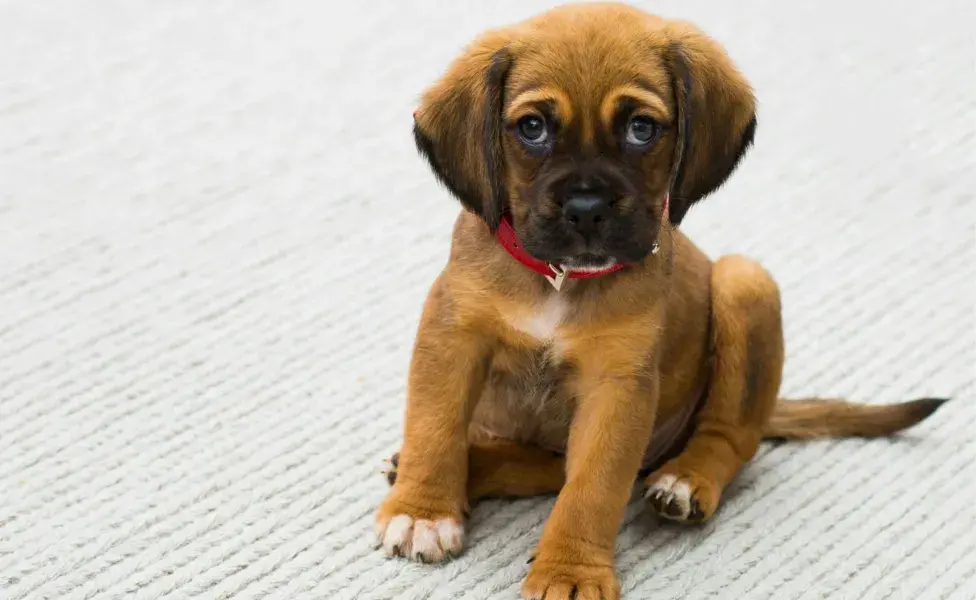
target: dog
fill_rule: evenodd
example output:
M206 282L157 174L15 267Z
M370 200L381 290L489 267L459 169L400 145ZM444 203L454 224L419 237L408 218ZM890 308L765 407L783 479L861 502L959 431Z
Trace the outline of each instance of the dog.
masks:
M389 475L392 487L374 516L379 544L386 553L424 562L439 562L462 551L464 521L471 504L482 498L558 494L521 586L524 599L618 599L613 546L635 483L642 482L648 507L663 518L682 523L702 523L714 515L724 489L765 439L889 435L922 421L946 400L931 397L883 407L824 399L779 401L784 355L780 294L774 279L760 264L739 255L710 259L678 229L690 208L724 184L751 147L757 126L757 102L750 84L719 44L691 23L661 18L623 3L563 5L510 26L487 31L472 41L422 97L414 118L415 143L436 177L463 206L454 227L448 263L432 285L424 305L410 363L403 443Z

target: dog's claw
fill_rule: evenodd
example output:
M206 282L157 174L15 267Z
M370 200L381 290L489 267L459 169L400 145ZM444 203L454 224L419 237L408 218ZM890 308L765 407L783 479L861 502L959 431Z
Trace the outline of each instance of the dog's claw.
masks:
M669 473L654 478L649 485L645 497L648 503L658 515L669 520L690 524L700 524L706 522L714 511L710 497L709 481L699 478L693 474L686 476L676 476Z
M681 506L679 504L676 497L674 495L670 495L666 507L666 511L668 515L676 517L681 516L682 512Z
M394 485L397 479L398 466L399 462L399 452L393 454L390 458L384 460L384 462L390 464L391 468L383 470L382 473L386 478L390 486Z

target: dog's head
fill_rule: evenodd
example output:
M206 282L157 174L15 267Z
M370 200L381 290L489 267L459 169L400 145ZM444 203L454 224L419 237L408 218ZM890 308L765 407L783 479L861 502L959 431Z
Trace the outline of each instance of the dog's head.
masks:
M415 141L438 177L467 209L479 215L493 231L507 211L525 248L538 259L583 269L641 260L652 250L663 224L662 203L670 192L669 224L678 225L689 208L724 183L751 143L756 125L755 101L750 87L719 45L690 24L665 20L622 4L565 5L512 27L487 32L474 41L425 94L415 116Z

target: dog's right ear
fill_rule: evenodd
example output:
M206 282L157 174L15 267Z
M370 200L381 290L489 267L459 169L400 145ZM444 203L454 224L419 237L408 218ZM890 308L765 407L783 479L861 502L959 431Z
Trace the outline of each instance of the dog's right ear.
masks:
M453 61L444 75L424 93L420 106L414 114L414 134L417 147L439 179L466 209L480 216L493 233L497 228L506 204L504 177L504 159L501 146L503 94L506 76L512 59L509 47L512 36L507 30L495 30L482 35L471 44Z

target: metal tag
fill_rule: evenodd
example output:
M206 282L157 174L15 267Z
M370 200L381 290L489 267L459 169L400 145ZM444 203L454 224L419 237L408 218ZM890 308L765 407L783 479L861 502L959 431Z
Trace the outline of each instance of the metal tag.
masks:
M556 291L560 291L561 287L566 276L566 271L560 267L553 264L548 264L548 266L554 274L553 276L546 276L546 278L552 285Z

